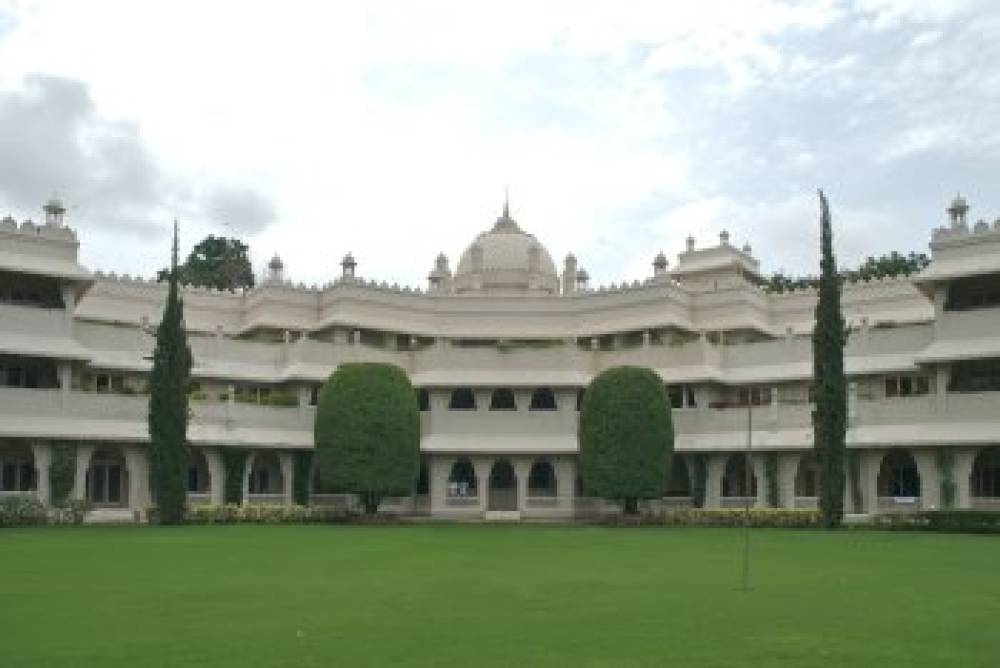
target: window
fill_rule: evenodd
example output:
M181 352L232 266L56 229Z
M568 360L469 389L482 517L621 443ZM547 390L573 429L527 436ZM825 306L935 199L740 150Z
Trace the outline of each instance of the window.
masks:
M672 408L678 409L685 408L695 408L697 405L693 386L688 384L670 384L666 386L668 397L671 404Z
M585 389L581 388L577 390L576 399L576 410L578 413L581 409L585 393Z
M196 492L200 490L198 466L193 465L188 467L187 488L187 492Z
M930 382L928 376L915 376L907 375L905 376L890 376L885 379L885 395L888 398L927 395L930 390Z
M529 472L528 485L528 490L529 496L540 497L555 497L557 494L557 487L554 469L551 463L543 460L534 462Z
M968 310L1000 306L1000 273L955 279L949 287L945 310Z
M755 406L770 405L772 400L770 387L747 387L737 389L737 406L744 406L751 405Z
M477 478L474 469L470 461L466 459L462 459L455 462L452 467L447 483L447 495L451 498L478 497L477 482Z
M426 412L430 411L429 391L425 388L418 388L416 392L417 396L418 409L422 412Z
M531 411L542 410L553 411L557 409L556 401L554 393L550 388L537 388L532 394L530 406Z
M508 388L499 388L494 390L491 396L491 401L489 409L492 411L511 410L517 410L514 392Z
M449 404L449 410L476 410L476 403L474 393L470 388L457 388L452 391Z

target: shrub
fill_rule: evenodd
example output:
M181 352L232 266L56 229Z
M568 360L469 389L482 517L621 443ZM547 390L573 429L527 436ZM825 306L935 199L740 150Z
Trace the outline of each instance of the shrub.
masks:
M954 507L957 486L954 480L954 454L949 448L939 448L936 453L935 461L940 475L940 491L942 508L949 509Z
M225 448L221 450L225 472L224 501L228 504L238 504L242 503L243 483L247 454L246 449L234 448Z
M637 500L663 497L665 490L674 441L669 402L663 382L655 372L646 368L622 366L605 370L592 381L584 393L579 420L579 459L584 491L589 495L623 500L626 514L635 514L638 509Z
M0 499L0 527L14 527L33 526L46 524L48 519L47 512L45 505L35 497L29 494L11 496Z
M340 365L321 389L315 424L316 453L324 486L340 491L358 493L362 499L367 513L374 514L382 497L411 494L419 473L420 421L416 395L404 371L394 365L373 363L350 363Z
M298 504L305 505L309 504L312 473L312 464L314 453L311 451L296 451L293 456L294 465L293 480L293 501Z
M50 523L57 525L79 525L83 524L86 512L90 509L88 501L74 499L69 501L62 506L50 509L49 514Z
M738 527L743 527L745 519L745 511L741 509L669 509L656 519L659 523L671 526ZM820 514L818 510L810 509L786 509L756 508L750 510L750 526L757 528L771 527L776 528L812 528L820 526Z
M54 506L64 506L74 486L76 471L76 445L71 443L59 443L52 446L52 460L49 471L51 502Z
M345 522L351 519L355 516L347 510L328 507L310 507L299 505L244 505L227 504L223 505L202 505L189 508L185 520L192 524L228 524L251 523L278 524L295 523L293 524Z

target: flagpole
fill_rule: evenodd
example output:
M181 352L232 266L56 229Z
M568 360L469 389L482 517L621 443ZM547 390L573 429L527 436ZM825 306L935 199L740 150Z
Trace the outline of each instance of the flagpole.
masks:
M747 411L747 432L745 470L744 511L744 540L742 582L742 591L749 591L750 587L750 502L752 491L752 409L752 396L748 396Z

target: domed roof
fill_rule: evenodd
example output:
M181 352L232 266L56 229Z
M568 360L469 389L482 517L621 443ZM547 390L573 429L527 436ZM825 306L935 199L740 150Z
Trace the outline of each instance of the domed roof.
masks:
M509 215L509 206L505 203L502 214L490 230L479 234L461 256L455 275L455 287L457 292L480 291L538 291L550 293L558 293L559 283L556 268L550 254L534 236L523 231Z

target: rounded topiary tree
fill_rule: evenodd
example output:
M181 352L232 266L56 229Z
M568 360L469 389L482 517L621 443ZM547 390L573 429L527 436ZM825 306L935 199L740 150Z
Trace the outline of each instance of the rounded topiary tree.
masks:
M315 424L315 442L320 474L324 486L335 490L360 494L367 514L376 513L380 499L386 496L411 494L419 473L419 452L420 424L416 395L404 371L393 365L373 363L350 363L340 365L323 386L320 394Z
M579 463L584 491L588 494L606 498L623 500L626 514L638 513L638 499L661 498L665 492L674 440L669 401L662 381L656 373L646 368L624 366L608 369L594 378L584 393L579 422Z

